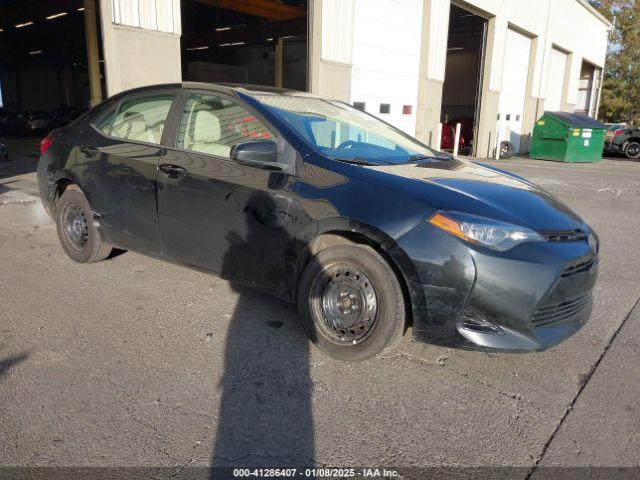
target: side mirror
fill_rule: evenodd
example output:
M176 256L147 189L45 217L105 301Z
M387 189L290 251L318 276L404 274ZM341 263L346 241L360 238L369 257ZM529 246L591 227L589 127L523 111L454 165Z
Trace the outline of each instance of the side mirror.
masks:
M232 147L230 154L230 158L242 164L254 166L269 169L280 170L277 165L277 146L275 141L271 140L258 140L237 144Z

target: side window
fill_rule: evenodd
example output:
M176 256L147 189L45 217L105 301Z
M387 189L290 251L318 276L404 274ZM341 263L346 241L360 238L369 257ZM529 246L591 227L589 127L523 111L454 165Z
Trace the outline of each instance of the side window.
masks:
M173 94L163 93L125 100L121 103L111 125L110 132L111 136L118 138L159 144L161 140L163 130L174 96Z
M184 110L177 135L176 146L183 149L229 158L231 149L234 145L260 139L272 139L273 135L268 130L256 117L234 102L214 95L194 93L190 95Z
M112 122L115 115L115 108L113 108L96 123L94 125L100 132L108 136L110 133Z

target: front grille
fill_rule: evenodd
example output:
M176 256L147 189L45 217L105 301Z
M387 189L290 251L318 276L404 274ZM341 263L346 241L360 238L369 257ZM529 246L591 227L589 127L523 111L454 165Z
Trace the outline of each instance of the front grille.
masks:
M582 272L585 272L589 270L593 267L595 260L595 256L590 256L590 257L578 261L564 269L561 275L564 278L572 276Z
M591 299L591 291L584 294L571 300L552 305L542 307L537 310L532 317L531 322L533 326L538 327L547 326L568 320L580 314L589 306Z
M588 235L580 229L573 230L545 231L539 231L538 233L549 242L574 242L586 240L588 239Z

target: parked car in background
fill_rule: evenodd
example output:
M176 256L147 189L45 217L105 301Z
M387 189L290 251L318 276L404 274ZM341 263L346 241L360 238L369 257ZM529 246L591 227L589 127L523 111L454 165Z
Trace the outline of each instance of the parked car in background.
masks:
M26 136L40 134L46 132L51 118L47 112L31 110L25 110L27 111L13 112L8 114L4 122L4 131L5 135L14 136Z
M105 260L116 246L208 271L259 288L297 304L300 322L312 342L328 354L342 360L365 360L395 343L411 325L415 340L468 349L535 351L549 349L579 330L590 316L598 266L599 239L585 221L549 193L521 177L490 167L463 161L434 150L379 119L339 101L298 92L262 87L188 83L145 87L114 96L69 125L52 132L42 142L37 179L43 206L54 217L63 250L77 263ZM83 292L61 292L71 300ZM60 286L70 273L59 270Z
M605 133L605 143L611 141L614 136L616 131L625 129L626 127L626 123L604 123L604 124L607 129Z
M0 136L0 161L6 161L10 160L7 142L5 137Z
M622 126L618 125L610 127L605 136L604 151L608 154L623 154L630 159L640 159L640 127L636 126Z
M624 122L620 122L616 123L603 123L607 129L608 133L619 129L623 129L627 127L627 124Z
M73 108L64 107L56 109L52 112L50 121L47 127L48 130L51 130L62 127L70 123L82 114L84 110L77 108Z
M7 111L3 109L0 113L0 135L3 135L5 131L5 123L8 116L9 115Z

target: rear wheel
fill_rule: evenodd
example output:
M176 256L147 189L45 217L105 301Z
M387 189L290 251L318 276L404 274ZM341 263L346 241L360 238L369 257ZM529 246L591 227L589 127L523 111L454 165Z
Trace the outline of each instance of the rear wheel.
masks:
M405 321L405 306L401 286L394 272L382 256L369 246L352 244L333 246L321 251L312 258L302 274L297 297L298 312L303 327L314 344L332 357L346 361L360 361L372 357L401 338Z
M640 142L636 140L635 140L628 142L625 147L624 152L628 159L636 159L640 158Z
M86 263L99 261L108 257L113 249L111 245L102 241L98 230L93 221L93 213L88 201L82 191L74 185L70 185L64 192L56 204L55 217L59 240L63 248L69 257L78 263Z

